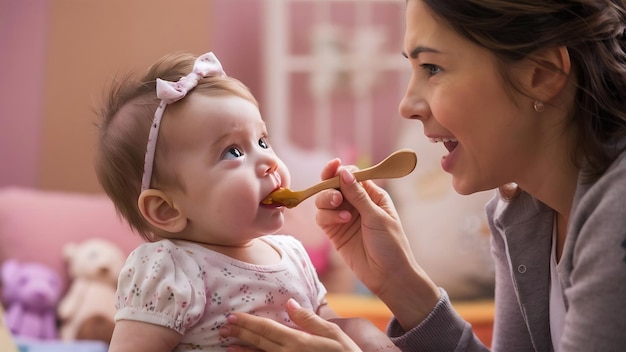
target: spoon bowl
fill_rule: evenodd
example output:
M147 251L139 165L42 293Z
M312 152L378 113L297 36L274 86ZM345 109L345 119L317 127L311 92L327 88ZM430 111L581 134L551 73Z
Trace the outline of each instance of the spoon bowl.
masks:
M376 165L354 172L355 179L360 182L365 180L397 178L405 176L413 171L417 162L417 157L415 152L409 149L401 149L391 154ZM340 184L339 175L335 177L325 180L313 186L301 191L294 191L287 188L280 188L268 195L268 197L261 202L264 204L277 204L282 205L288 208L292 208L296 206L306 199L323 190L333 188L338 188Z

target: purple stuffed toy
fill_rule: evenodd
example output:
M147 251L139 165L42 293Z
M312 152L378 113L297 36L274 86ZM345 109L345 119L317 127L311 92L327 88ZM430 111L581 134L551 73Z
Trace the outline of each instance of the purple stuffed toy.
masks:
M56 307L62 295L62 287L60 275L43 264L31 262L19 263L15 260L8 260L3 263L1 272L3 300L6 308L6 323L14 336L43 340L58 339L58 330L56 322Z

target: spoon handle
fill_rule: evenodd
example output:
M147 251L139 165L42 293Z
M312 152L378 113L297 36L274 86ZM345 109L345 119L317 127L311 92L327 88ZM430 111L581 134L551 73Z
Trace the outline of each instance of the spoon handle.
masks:
M377 164L367 168L360 170L354 172L354 176L358 182L366 180L377 179L397 178L405 176L413 171L417 162L417 157L415 152L409 149L399 149ZM339 176L325 180L301 192L305 199L323 190L333 188L339 188L340 185Z

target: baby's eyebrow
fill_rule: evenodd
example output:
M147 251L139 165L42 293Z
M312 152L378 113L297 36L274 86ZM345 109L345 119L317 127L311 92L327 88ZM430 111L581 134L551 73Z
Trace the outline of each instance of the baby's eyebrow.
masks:
M218 148L222 143L223 145L224 141L228 139L233 133L232 132L228 132L222 134L216 138L215 139L212 144L212 148Z

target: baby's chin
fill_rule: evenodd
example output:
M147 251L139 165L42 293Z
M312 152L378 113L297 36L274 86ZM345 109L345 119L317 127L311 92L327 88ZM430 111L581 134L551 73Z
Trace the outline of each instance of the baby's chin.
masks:
M285 222L284 207L279 207L277 211L273 212L270 216L271 217L260 226L260 231L266 234L270 234L275 233L279 231L284 228Z

